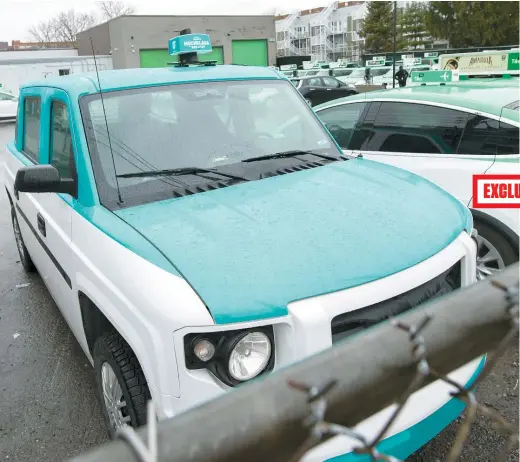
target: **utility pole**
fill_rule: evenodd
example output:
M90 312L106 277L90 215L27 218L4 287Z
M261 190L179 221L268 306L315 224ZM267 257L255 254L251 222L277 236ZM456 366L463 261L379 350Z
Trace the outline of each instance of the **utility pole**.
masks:
M393 71L392 78L393 84L393 88L395 88L395 80L396 52L396 34L397 12L397 1L394 1L393 4L394 9L393 12L393 61L392 59Z

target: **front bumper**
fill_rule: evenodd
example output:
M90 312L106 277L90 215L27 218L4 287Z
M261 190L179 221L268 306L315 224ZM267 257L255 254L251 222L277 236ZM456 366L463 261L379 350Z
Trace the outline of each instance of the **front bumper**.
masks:
M282 318L235 324L183 328L174 333L174 345L180 385L180 398L161 394L159 418L168 418L194 406L210 400L232 389L222 383L206 370L186 370L183 338L187 333L218 331L248 328L269 324L273 326L275 338L275 370L328 348L332 345L331 321L335 316L360 309L394 297L429 281L460 261L462 287L475 282L476 247L473 241L466 232L462 232L457 239L436 255L412 267L379 280L346 290L288 303L289 315ZM436 381L413 395L404 410L389 431L385 443L394 445L398 434L400 438L413 438L413 445L422 445L412 429L444 407L449 401L449 388L445 383ZM339 437L332 439L313 450L305 460L322 461L350 452L357 444ZM390 406L358 425L355 429L370 438L378 430L394 407ZM475 360L450 374L450 378L464 384L468 382L477 369L480 360ZM433 436L444 427L439 427L429 438Z
M377 446L378 451L383 454L394 457L400 460L404 460L427 443L437 435L460 415L465 408L465 404L456 398L451 398L444 405L416 424L400 432L381 441ZM321 458L319 452L315 452L304 459L307 462L311 461L344 462L370 462L370 457L363 455L358 455L352 452L327 459ZM465 384L466 389L470 387L483 369L485 362L485 357L476 360L478 366L470 378ZM347 444L353 444L353 447L359 446L359 443L340 441L334 441L329 448L330 451L333 446L339 445L344 449Z

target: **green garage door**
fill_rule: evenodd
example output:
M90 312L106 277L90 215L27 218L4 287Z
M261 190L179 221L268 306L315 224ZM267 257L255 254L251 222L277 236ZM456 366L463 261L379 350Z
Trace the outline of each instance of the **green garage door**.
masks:
M167 49L158 49L148 50L144 49L140 51L140 67L145 68L167 67L169 62L178 62L178 56L170 56ZM217 61L217 64L223 64L223 47L213 47L212 53L200 54L198 58L202 61Z
M265 40L232 40L232 60L233 64L260 66L268 66L267 41Z

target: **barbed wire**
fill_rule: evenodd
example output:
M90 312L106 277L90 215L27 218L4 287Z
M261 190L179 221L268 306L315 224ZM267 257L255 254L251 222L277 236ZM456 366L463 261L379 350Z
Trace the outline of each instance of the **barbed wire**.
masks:
M477 401L474 389L486 378L508 346L516 337L519 331L519 295L518 286L508 287L497 281L492 280L491 285L504 292L507 301L506 314L511 320L511 329L493 352L487 354L485 365L476 380L467 388L445 375L439 374L429 366L427 352L421 333L427 326L434 316L427 314L415 325L407 325L394 318L390 318L390 323L396 328L407 333L411 348L411 354L416 367L415 377L405 391L396 401L397 406L381 429L371 441L353 429L324 421L327 408L326 396L336 385L337 381L332 381L320 387L293 381L288 382L289 387L308 394L309 414L304 423L311 427L310 435L293 458L291 462L297 462L310 450L327 437L336 436L346 436L357 440L361 445L352 451L357 454L369 455L371 461L404 462L395 457L379 452L377 446L383 439L386 433L399 416L408 400L429 377L445 382L456 389L449 393L451 397L458 399L466 405L466 412L464 420L459 426L455 439L446 462L454 462L458 460L473 424L479 414L486 416L494 423L495 427L505 435L507 439L505 446L495 461L505 461L510 451L518 447L519 440L517 427L506 422L498 412Z
M359 442L359 446L354 448L353 452L360 455L368 455L371 461L396 462L404 462L397 458L379 451L378 446L383 440L387 432L399 416L411 396L429 380L440 380L453 387L450 396L463 402L466 406L465 417L459 427L446 462L455 462L459 457L475 420L479 414L489 418L497 429L505 435L507 440L502 450L495 460L500 461L506 459L511 450L518 447L519 441L517 428L503 419L498 412L477 401L474 389L486 378L508 346L517 337L519 330L519 298L518 281L513 287L508 287L498 281L490 280L491 285L497 289L503 291L506 301L506 315L510 320L511 328L493 351L486 354L485 364L477 378L467 387L444 375L435 371L428 362L428 353L422 333L435 317L428 313L415 324L406 324L393 317L388 320L395 329L407 334L411 354L415 368L415 374L409 385L393 404L397 405L375 437L369 439L354 429L324 420L327 409L327 396L339 382L335 379L319 386L288 379L287 385L293 390L306 394L309 411L303 423L309 430L308 437L293 456L290 462L297 462L313 448L328 438L336 436L346 436ZM157 442L158 436L158 426L153 403L150 399L148 403L147 445L139 436L134 428L128 426L117 430L116 438L125 441L140 462L158 462Z

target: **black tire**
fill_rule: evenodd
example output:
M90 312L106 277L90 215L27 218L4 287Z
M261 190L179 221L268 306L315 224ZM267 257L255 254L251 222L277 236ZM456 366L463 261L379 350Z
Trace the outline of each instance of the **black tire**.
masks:
M502 258L506 267L518 261L519 257L515 249L504 235L496 229L480 221L474 220L474 227L480 235L490 242L497 250Z
M20 231L19 224L15 209L14 207L11 207L11 214L13 230L18 251L20 260L24 269L28 273L32 273L36 272L36 268L34 264L24 243L23 238Z
M142 369L133 351L123 338L116 332L107 332L98 338L95 344L93 353L95 378L98 396L101 404L104 419L110 436L114 437L116 430L110 423L110 419L103 395L103 387L101 373L102 366L106 361L113 370L121 388L126 406L121 410L125 416L130 416L129 426L137 428L147 423L147 402L152 398Z

